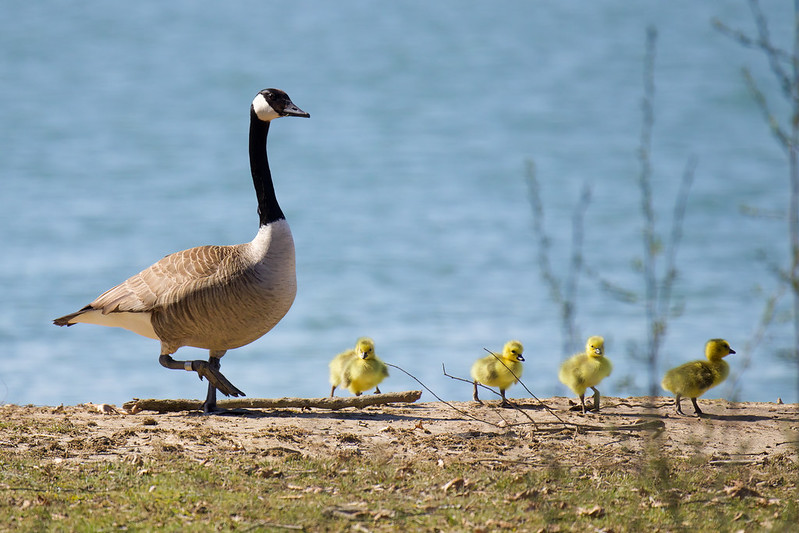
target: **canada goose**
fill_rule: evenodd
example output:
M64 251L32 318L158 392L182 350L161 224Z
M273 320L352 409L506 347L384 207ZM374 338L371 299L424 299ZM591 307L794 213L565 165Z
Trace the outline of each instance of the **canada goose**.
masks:
M506 399L505 392L509 387L517 382L522 375L523 367L521 363L525 360L523 356L523 346L519 341L511 340L504 345L501 357L492 353L485 357L476 360L471 368L471 375L474 381L473 399L482 404L478 396L478 383L491 387L499 387L502 400L499 407L509 407L510 403Z
M373 340L365 337L358 340L355 348L339 354L331 361L330 366L331 398L334 394L335 389L339 384L348 389L358 397L363 391L376 387L375 394L381 394L378 385L389 375L387 365L376 355Z
M260 227L254 239L249 243L223 246L202 246L171 254L102 294L90 304L77 311L54 320L55 325L68 326L81 322L128 329L143 336L159 340L161 344L159 362L163 367L197 372L200 379L207 378L209 383L203 411L209 413L216 410L216 389L228 396L244 396L243 392L231 384L220 371L220 359L228 350L243 346L259 338L273 328L290 309L296 293L295 250L292 235L276 197L268 162L266 144L270 124L273 119L286 116L305 117L311 116L294 105L286 93L277 89L264 89L255 96L250 109L249 151L252 177L257 196ZM177 361L170 356L183 345L209 349L209 360Z
M561 365L558 376L560 381L580 397L582 413L586 411L584 396L586 389L590 387L594 392L594 411L600 411L600 392L594 387L612 372L612 364L604 355L604 339L600 336L591 336L586 343L585 352L576 354L567 360Z
M710 339L705 346L705 353L707 361L700 360L692 361L671 369L666 373L661 383L663 388L675 394L676 411L680 414L684 414L681 408L681 396L690 397L697 415L703 414L698 405L696 399L708 390L724 381L729 374L729 364L722 359L730 354L736 353L725 339Z

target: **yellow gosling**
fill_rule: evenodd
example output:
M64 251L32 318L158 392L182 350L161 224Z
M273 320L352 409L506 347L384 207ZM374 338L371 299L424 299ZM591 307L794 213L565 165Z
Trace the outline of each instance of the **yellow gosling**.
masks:
M477 389L478 383L491 387L499 387L502 400L500 407L509 407L510 405L505 396L505 391L520 379L523 369L522 362L524 361L522 344L518 341L514 340L505 343L501 357L492 353L475 361L471 369L471 375L474 381L473 400L482 403L479 398Z
M348 389L358 397L363 391L376 387L375 393L381 393L378 386L388 374L387 365L375 355L374 341L365 337L358 340L355 348L339 354L331 361L330 365L331 398L336 388L340 385Z
M585 352L576 354L567 360L561 365L558 376L560 381L580 397L582 413L586 411L584 396L588 387L594 391L594 410L598 412L600 408L600 393L595 387L606 377L610 375L612 370L612 364L604 355L604 339L600 336L591 336L586 343Z
M675 394L676 409L679 414L684 414L681 408L681 397L690 397L696 413L699 417L703 414L698 405L696 399L708 390L724 381L729 376L729 364L722 359L730 354L736 353L725 339L710 339L705 346L705 355L708 361L698 360L689 362L669 370L665 375L661 383L663 388Z
M331 390L330 397L334 396L335 389L341 384L343 370L347 363L358 356L357 354L362 353L367 350L373 350L373 344L370 344L370 339L362 338L356 342L356 347L340 353L333 358L329 364L330 377L329 379L332 386Z

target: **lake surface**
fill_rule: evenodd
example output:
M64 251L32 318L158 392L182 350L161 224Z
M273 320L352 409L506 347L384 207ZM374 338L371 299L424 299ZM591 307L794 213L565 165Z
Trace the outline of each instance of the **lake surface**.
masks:
M556 378L558 365L567 356L558 309L541 275L527 179L529 162L535 162L554 272L562 278L569 268L575 207L585 216L583 255L592 273L640 296L635 303L621 301L601 288L595 277L581 276L575 304L579 338L602 334L615 370L599 389L607 395L643 394L649 387L641 272L643 222L638 184L646 28L658 28L651 175L658 233L668 242L674 203L688 160L696 158L695 182L688 197L673 300L679 311L670 318L658 370L702 356L706 340L724 336L738 353L730 358L731 378L706 396L751 401L797 401L797 366L780 355L793 344L787 295L778 303L776 320L755 343L766 301L779 285L774 270L787 264L787 162L742 79L741 67L749 67L771 105L784 116L787 107L761 53L740 47L711 27L713 17L754 34L747 3L654 2L400 1L375 5L347 0L331 3L300 1L276 7L266 2L65 3L45 1L4 3L0 20L0 291L0 402L24 404L120 403L135 397L204 397L205 387L192 373L168 371L158 364L159 343L120 329L81 325L67 329L52 326L51 319L73 311L168 253L203 244L234 244L252 239L258 222L247 156L248 108L257 90L282 87L312 119L277 121L270 130L269 155L280 203L291 225L297 248L298 297L291 311L270 334L223 357L222 371L250 397L323 396L328 393L327 361L365 335L374 337L379 356L413 374L445 400L469 400L472 388L441 373L467 377L472 361L515 337L526 345L524 383L539 397L568 394ZM769 2L767 11L774 40L783 47L790 43L790 6ZM414 380L394 369L383 392L419 388ZM207 358L204 351L183 347L176 359ZM591 187L591 201L578 206L584 186ZM508 396L526 395L517 385Z

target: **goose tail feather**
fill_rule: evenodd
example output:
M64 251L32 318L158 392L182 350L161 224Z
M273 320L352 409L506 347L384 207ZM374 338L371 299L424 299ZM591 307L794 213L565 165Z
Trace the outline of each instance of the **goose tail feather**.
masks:
M93 307L88 305L78 311L61 317L53 320L53 324L59 326L71 326L75 324L74 322L71 322L74 318L88 311L93 310Z

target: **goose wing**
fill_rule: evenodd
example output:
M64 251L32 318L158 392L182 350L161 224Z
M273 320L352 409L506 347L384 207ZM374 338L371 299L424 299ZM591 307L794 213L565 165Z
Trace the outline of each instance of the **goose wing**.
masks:
M224 266L233 261L235 255L233 246L201 246L168 255L146 269L100 295L86 308L100 310L104 314L119 312L146 312L178 302L188 294L203 287L212 282L217 282L224 272L230 272Z

